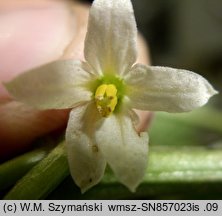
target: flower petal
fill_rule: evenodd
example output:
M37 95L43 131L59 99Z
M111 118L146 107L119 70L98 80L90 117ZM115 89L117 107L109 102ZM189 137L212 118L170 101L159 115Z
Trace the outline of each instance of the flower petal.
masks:
M68 156L68 160L71 174L76 184L80 187L82 192L84 192L99 182L103 176L106 164L106 163L94 139L94 132L95 128L92 122L96 122L99 117L94 105L87 105L80 106L75 108L71 111L66 132L66 141Z
M131 100L131 106L137 109L155 111L180 112L185 112L201 106L207 103L210 97L217 93L209 83L206 79L199 75L190 71L180 69L176 69L167 67L155 67L136 64L124 79L129 86L129 96Z
M148 150L148 137L147 133L142 133L138 135L129 116L113 115L109 116L111 117L105 118L102 125L96 132L96 140L102 153L111 167L114 172L121 182L128 187L131 191L135 191L136 188L141 181L145 173L146 168L147 164Z
M85 42L85 57L88 62L99 74L106 73L114 73L123 74L128 71L128 70L136 60L137 55L136 40L137 36L137 32L134 14L131 2L130 0L95 0L92 5L89 17L88 30Z
M85 86L88 80L90 80L93 75L87 72L88 69L86 64L78 61L68 60L64 60L62 61L56 61L34 69L20 75L10 82L5 84L5 86L7 89L15 99L40 109L58 109L71 108L76 104L82 101L89 101L91 97L91 93L87 90Z

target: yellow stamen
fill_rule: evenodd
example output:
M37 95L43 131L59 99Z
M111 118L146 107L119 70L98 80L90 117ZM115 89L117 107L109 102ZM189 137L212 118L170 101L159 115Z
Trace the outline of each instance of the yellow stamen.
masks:
M99 112L103 117L107 117L114 111L118 101L117 94L117 89L115 85L111 84L101 84L97 89L95 95L96 106Z

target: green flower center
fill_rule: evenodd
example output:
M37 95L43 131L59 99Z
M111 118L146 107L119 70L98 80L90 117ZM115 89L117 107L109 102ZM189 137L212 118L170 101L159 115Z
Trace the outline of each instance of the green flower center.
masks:
M123 80L118 77L111 75L106 75L94 81L90 84L90 88L93 93L93 99L95 102L96 107L98 111L101 115L103 117L107 117L113 113L115 113L119 111L126 91L126 88Z

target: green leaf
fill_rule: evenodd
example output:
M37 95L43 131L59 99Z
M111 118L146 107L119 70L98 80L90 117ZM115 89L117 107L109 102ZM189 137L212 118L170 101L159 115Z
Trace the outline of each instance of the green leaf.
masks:
M100 184L88 191L82 195L79 189L74 185L73 180L69 177L54 191L46 199L133 199L144 199L153 198L158 199L162 197L164 199L176 198L181 199L190 199L194 198L201 199L205 198L210 199L222 199L222 150L213 150L197 147L192 147L177 149L179 148L166 148L160 147L158 148L151 148L147 171L142 183L138 188L136 193L132 193L123 186L118 181L110 170L106 171L105 175Z

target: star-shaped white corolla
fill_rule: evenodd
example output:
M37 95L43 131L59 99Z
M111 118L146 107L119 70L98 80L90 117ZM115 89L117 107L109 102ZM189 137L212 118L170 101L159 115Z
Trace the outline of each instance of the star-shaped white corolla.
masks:
M86 35L84 52L86 62L71 60L56 61L24 73L6 84L6 88L16 99L40 109L59 109L72 108L66 132L66 142L71 175L78 186L84 191L101 181L107 162L119 180L133 192L143 178L147 164L148 146L148 133L137 133L135 129L135 114L132 109L173 112L185 112L204 105L212 95L217 93L209 83L201 76L189 71L164 67L157 67L135 64L137 56L137 32L133 9L130 0L95 0L90 11L87 36Z

